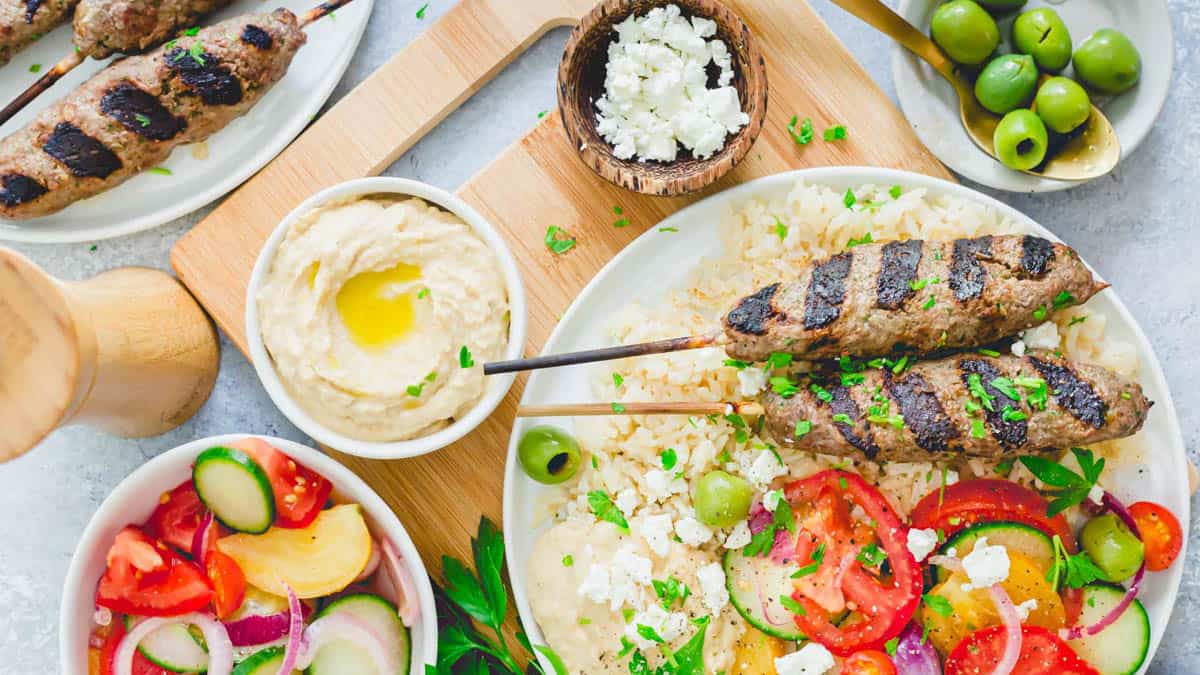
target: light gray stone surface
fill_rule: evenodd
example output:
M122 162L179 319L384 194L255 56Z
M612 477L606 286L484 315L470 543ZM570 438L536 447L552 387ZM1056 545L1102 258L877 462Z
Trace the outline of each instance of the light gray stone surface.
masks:
M1077 248L1117 289L1150 338L1166 372L1193 460L1200 435L1200 273L1195 254L1200 250L1200 186L1196 165L1200 150L1200 0L1171 0L1177 59L1173 90L1164 112L1145 144L1109 177L1064 193L1028 196L988 192L1027 213ZM223 339L221 372L212 398L193 420L163 437L134 441L116 439L81 427L57 431L34 452L0 468L0 672L21 675L57 672L57 619L62 583L75 543L95 508L119 481L144 461L188 439L244 430L308 441L273 408L246 360ZM553 108L556 65L568 32L559 29L549 34L390 168L387 174L420 179L453 190L534 125L538 111ZM16 246L54 274L66 278L86 278L113 266L142 265L167 269L169 248L208 208L153 231L91 245ZM346 93L447 9L450 0L433 0L423 22L414 17L423 0L377 0L365 39L334 97ZM1178 607L1150 672L1164 675L1200 673L1200 536L1194 528ZM879 36L823 0L809 0L845 42L856 47L860 61L894 100L890 77L890 46Z

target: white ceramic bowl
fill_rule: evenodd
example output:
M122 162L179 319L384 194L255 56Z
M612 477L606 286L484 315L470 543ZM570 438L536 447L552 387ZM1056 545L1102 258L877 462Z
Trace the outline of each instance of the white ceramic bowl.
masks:
M510 316L509 340L504 359L520 358L525 347L527 316L525 291L515 259L500 233L479 213L456 196L442 189L412 180L387 177L373 177L349 181L323 190L307 199L287 215L276 228L259 254L251 276L246 298L246 331L251 357L257 373L272 401L294 425L322 444L353 455L376 459L397 459L422 455L442 448L458 440L474 429L495 410L514 382L515 374L488 376L484 395L469 412L450 425L432 434L404 441L374 442L355 439L330 429L313 418L291 395L283 384L263 341L258 316L257 295L280 243L294 222L312 210L331 201L367 194L393 194L420 198L461 218L491 249L503 274L507 288Z
M158 496L174 488L190 476L195 458L205 449L246 438L244 433L195 440L170 450L143 465L123 480L103 502L86 527L71 562L65 582L60 614L59 641L61 672L75 674L88 673L87 648L95 607L94 600L97 584L106 566L106 555L116 534L127 525L143 523L158 505ZM375 491L344 466L314 449L291 441L263 436L265 440L293 459L324 476L333 484L336 501L355 502L362 506L369 528L377 538L385 537L394 544L407 565L419 595L420 617L411 630L412 644L411 674L423 674L425 664L435 664L437 649L437 617L434 597L428 575L419 554L401 522Z
M1166 0L1072 0L1054 3L1043 0L1031 0L1021 11L1047 5L1058 12L1068 27L1075 49L1096 30L1107 27L1119 29L1130 38L1142 56L1142 77L1135 87L1120 95L1098 103L1114 127L1122 147L1122 158L1129 156L1146 137L1163 107L1169 90L1174 62L1174 38ZM1082 183L1043 179L1008 169L976 147L961 126L957 97L948 83L930 67L904 48L896 44L892 58L892 76L901 108L922 142L944 163L954 171L976 182L998 189L1019 192L1045 192L1069 189ZM934 11L945 0L899 0L898 14L927 34ZM1011 51L1011 27L1016 12L998 18L1002 39L1001 51ZM1069 65L1064 74L1071 75L1072 69Z

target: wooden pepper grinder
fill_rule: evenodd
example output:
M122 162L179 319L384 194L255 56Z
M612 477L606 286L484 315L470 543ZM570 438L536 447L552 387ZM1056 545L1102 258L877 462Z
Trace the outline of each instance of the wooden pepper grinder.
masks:
M61 281L48 275L28 258L0 246L0 462L11 460L30 450L55 428L69 424L85 424L122 437L144 437L164 433L189 419L208 398L219 367L219 349L214 327L193 298L173 277L149 268L122 268L106 272L84 282Z

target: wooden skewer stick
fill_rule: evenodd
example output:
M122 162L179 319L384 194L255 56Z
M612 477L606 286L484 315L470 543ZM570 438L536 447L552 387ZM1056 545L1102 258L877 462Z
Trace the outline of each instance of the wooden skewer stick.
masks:
M41 77L0 111L0 125L5 123L40 95L44 93L63 77L85 60L86 54L76 50L53 66ZM299 18L299 23L302 28L332 13L336 10L348 4L353 0L332 0L323 3L309 10Z
M688 350L720 345L724 343L724 335L718 332L695 336L690 336L643 343L603 348L560 354L544 355L536 357L488 363L484 365L484 375L489 375L573 365L646 355Z
M579 403L536 405L522 405L518 407L517 417L603 416L608 415L720 415L737 414L745 416L756 417L763 415L765 411L758 402L648 402L644 403L630 402L628 403Z

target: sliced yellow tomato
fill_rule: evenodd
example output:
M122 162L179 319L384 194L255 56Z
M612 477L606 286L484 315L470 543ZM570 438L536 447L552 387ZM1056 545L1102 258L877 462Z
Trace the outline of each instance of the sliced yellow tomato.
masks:
M773 661L786 653L786 642L780 639L768 635L752 627L748 626L745 632L737 641L735 651L735 660L730 675L772 675L777 672Z
M297 529L273 527L261 535L237 534L219 539L217 545L220 551L233 558L241 568L249 584L274 595L285 596L289 585L299 598L315 598L339 592L355 580L367 564L371 555L371 537L359 506L346 503L321 512L307 528Z
M956 572L932 590L930 594L940 596L948 601L952 611L944 614L931 608L927 602L922 602L919 617L923 625L927 627L929 640L942 655L950 653L961 640L977 630L1002 623L988 589L962 590L969 580L963 572ZM1065 611L1061 598L1045 578L1045 571L1029 557L1009 549L1010 567L1009 577L1001 584L1015 605L1034 600L1038 603L1022 624L1042 627L1054 631L1066 625Z

